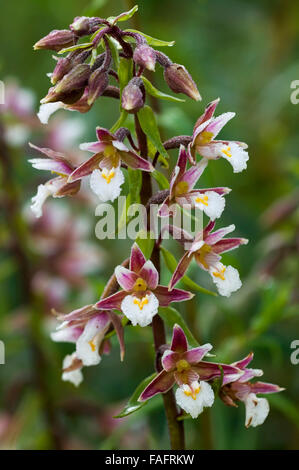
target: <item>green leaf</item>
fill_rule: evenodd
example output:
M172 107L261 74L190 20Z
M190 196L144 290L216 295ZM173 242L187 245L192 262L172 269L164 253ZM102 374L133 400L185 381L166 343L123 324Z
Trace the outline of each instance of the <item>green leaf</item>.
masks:
M115 133L119 128L123 126L128 116L128 113L124 110L122 110L120 114L120 116L116 123L111 127L110 131L111 133Z
M119 15L115 17L111 17L107 18L107 22L108 21L113 25L117 22L126 21L130 19L138 10L138 5L135 5L132 9Z
M157 47L170 47L174 45L175 43L175 41L165 41L158 39L152 37L137 30L133 29L127 29L123 32L129 32L141 34L143 36L144 36L147 41L149 45Z
M154 246L155 242L155 238L153 233L152 232L140 231L136 239L136 242L140 248L144 255L146 259L150 259Z
M130 199L130 204L139 203L140 201L140 195L142 184L142 174L141 170L128 168L129 183Z
M74 45L67 48L65 48L59 51L58 54L65 54L63 53L74 51L80 49L85 49L89 48L93 46L93 43L91 42L87 43L83 43Z
M161 190L168 189L169 187L169 182L165 176L160 172L158 170L154 170L151 174L157 182Z
M142 76L141 78L142 78L146 91L151 95L159 99L167 100L173 102L185 102L185 100L183 99L178 98L171 95L166 94L160 91L152 85L152 84L146 77Z
M138 113L138 115L142 129L143 131L153 144L160 153L162 155L167 159L169 158L168 154L163 146L161 139L160 134L155 116L153 111L150 106L145 105Z
M133 394L124 408L118 415L114 416L114 418L122 418L127 416L137 411L145 405L146 405L147 401L142 402L138 402L138 399L140 395L147 385L155 378L157 374L155 373L154 373L145 379L138 385Z
M185 274L181 280L185 287L189 289L193 290L210 295L215 296L217 296L217 293L211 291L200 286L187 276ZM170 272L173 273L175 270L178 264L177 260L175 258L172 253L168 251L165 247L161 246L160 247L165 263Z
M132 77L133 69L133 64L131 59L129 60L125 58L120 58L120 60L118 70L119 82L120 94L121 94L124 88L128 83Z
M177 324L183 329L187 338L189 345L194 348L199 346L199 344L189 329L185 321L181 315L175 308L171 307L159 307L159 315L163 318L170 328L173 328L174 325Z
M120 62L119 52L118 48L118 44L116 40L108 35L106 35L106 37L108 40L112 56L113 60L116 70L118 70Z

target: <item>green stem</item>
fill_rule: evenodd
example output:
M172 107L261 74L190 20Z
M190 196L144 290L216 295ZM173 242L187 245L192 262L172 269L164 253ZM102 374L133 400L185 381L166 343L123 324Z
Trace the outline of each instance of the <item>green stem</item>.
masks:
M181 450L185 448L184 429L184 425L183 421L178 421L178 411L173 390L171 390L162 395L163 399L172 450ZM162 346L166 344L165 324L158 314L153 317L152 326L155 349L157 357L157 367L158 373L162 368L159 358L161 345ZM143 177L141 193L141 202L145 207L152 196L152 190L150 173L146 172L143 172ZM139 146L140 154L143 158L147 158L147 139L140 125L137 115L135 115L135 128ZM151 259L160 275L160 249L155 245Z

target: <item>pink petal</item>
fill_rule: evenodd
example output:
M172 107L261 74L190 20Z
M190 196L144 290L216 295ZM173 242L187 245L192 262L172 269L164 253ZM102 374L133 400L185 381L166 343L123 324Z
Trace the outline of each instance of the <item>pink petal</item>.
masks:
M71 196L76 194L80 190L81 182L80 180L79 180L68 183L62 184L56 191L53 195L55 197ZM66 178L61 178L61 182L66 181Z
M40 170L50 171L68 176L73 170L73 168L69 166L66 162L57 160L42 158L38 158L34 159L30 159L29 162L31 164L33 168Z
M172 388L175 382L174 376L173 373L162 370L159 374L145 389L140 396L138 400L139 401L143 401L147 400L155 395L159 393L165 393Z
M176 363L180 358L180 354L176 353L178 352L173 352L169 350L170 351L165 351L168 353L162 356L162 364L164 369L168 372L176 367Z
M229 239L224 239L219 241L215 243L213 247L213 251L216 253L221 253L233 250L233 249L237 248L241 245L245 244L245 246L248 242L248 240L244 238L227 238Z
M196 123L194 127L194 131L196 130L199 125L208 120L212 118L214 114L216 108L220 100L220 98L217 98L217 99L209 103L205 109L204 113L200 116Z
M193 369L199 374L200 380L204 380L207 381L221 376L221 370L219 366L221 366L223 370L223 380L227 379L230 382L238 379L242 375L242 371L235 367L225 364L201 361L198 365L193 365Z
M231 189L227 187L216 187L212 188L205 188L198 190L196 189L189 192L193 195L200 194L211 191L215 192L220 195L225 195L230 193L231 191Z
M232 119L235 115L235 113L233 112L227 112L218 116L214 119L211 122L206 128L205 130L208 132L212 132L213 134L213 138L215 138L228 121Z
M94 305L97 309L110 310L116 309L120 310L120 307L123 299L128 295L127 292L122 290L106 298L102 299Z
M177 324L175 324L173 329L173 333L171 346L171 350L178 353L185 353L188 349L188 344L186 336L182 328Z
M179 302L189 300L195 296L191 293L180 289L174 289L170 292L166 286L164 286L158 285L156 289L152 292L155 294L159 301L160 306L167 306L172 302Z
M261 393L265 394L270 393L276 393L285 390L284 388L280 387L277 385L269 383L257 382L253 384L251 384L251 391L254 393Z
M80 145L80 149L84 151L88 151L96 154L99 153L103 152L108 144L104 142L103 142L95 141L97 142L84 143Z
M136 272L134 273L139 273L139 272L146 261L146 259L143 254L143 253L136 242L135 242L132 247L131 251L130 260L130 270Z
M140 271L139 274L141 278L145 280L149 288L149 289L153 290L157 287L159 279L159 275L157 270L152 262L153 261L148 260L143 266Z
M92 173L93 171L99 167L100 162L103 157L102 153L97 153L90 158L85 162L83 163L73 171L69 177L69 181L73 181L79 179Z
M173 274L169 284L169 289L173 289L173 288L185 274L193 258L193 256L187 251L183 256L179 262Z
M182 181L186 181L188 184L188 188L189 190L193 189L194 186L202 174L205 168L207 167L208 161L204 159L203 159L197 164L192 167L183 175L181 179Z
M123 289L128 292L132 291L138 277L138 275L134 272L120 265L115 268L115 274L117 281L122 288Z
M208 234L214 229L216 222L217 221L211 221L211 219L205 228L204 227L202 238L205 239Z
M195 348L185 352L183 356L184 359L191 365L199 363L204 356L212 349L212 345L210 344L205 344L205 345Z
M205 242L210 245L213 245L223 238L226 235L231 232L235 230L235 225L232 224L232 225L222 228L210 234L205 238Z
M150 162L141 157L137 154L131 151L123 152L125 151L119 151L120 156L124 163L125 163L131 168L136 169L140 169L144 171L148 171L150 172L154 170L154 168Z
M240 369L245 369L249 363L253 360L254 355L253 351L246 356L246 357L239 361L233 363L232 365L239 368Z
M109 142L113 140L114 140L114 136L106 129L105 128L97 127L96 130L97 137L99 141L104 141Z
M125 353L124 329L124 328L121 321L121 317L113 312L112 311L108 313L110 314L109 315L119 341L120 347L120 355L121 361L123 361Z

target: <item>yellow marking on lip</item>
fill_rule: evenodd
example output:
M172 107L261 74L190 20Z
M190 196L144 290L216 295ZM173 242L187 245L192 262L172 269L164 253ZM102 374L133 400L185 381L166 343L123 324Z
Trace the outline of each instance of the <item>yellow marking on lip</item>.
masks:
M232 148L228 146L227 148L223 149L222 150L223 153L228 157L232 157L231 149Z
M135 297L133 301L133 302L136 306L137 304L141 311L142 310L143 310L144 305L148 304L149 301L147 296L145 297L140 300L139 299Z
M95 352L96 351L96 347L93 341L94 340L89 340L91 341L88 341L89 346L90 345L92 352Z
M187 396L190 396L194 399L192 400L196 400L196 397L200 390L200 386L199 386L193 390L190 386L190 390L184 390L184 394Z
M115 171L114 170L110 170L106 175L103 171L101 174L102 178L104 178L106 180L107 184L110 184L111 180L113 179L115 175Z
M196 203L201 203L207 206L208 206L208 197L209 196L205 195L202 197L197 197L195 200Z
M137 278L137 279L134 285L133 290L136 291L145 291L147 289L147 285L146 281L142 278Z
M216 277L218 277L222 280L225 280L224 272L226 271L226 267L224 267L219 271L212 272L214 273L212 274Z

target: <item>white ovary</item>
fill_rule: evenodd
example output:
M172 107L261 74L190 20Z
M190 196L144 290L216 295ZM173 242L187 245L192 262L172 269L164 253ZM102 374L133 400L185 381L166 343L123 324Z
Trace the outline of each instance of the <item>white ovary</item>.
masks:
M242 285L237 269L236 269L231 266L227 266L227 267L220 263L217 263L217 265L210 268L209 272L212 277L214 283L215 283L218 290L219 294L223 296L228 297L234 292L238 290Z
M198 208L204 212L211 220L215 220L215 219L220 217L224 209L225 205L225 198L213 191L208 191L197 195L194 199L194 203L196 208Z
M133 295L129 295L124 298L121 305L121 309L128 319L132 322L133 326L135 326L138 324L143 327L147 326L152 322L152 318L156 315L159 306L159 302L156 296L152 293L147 293L142 297L137 297Z
M222 145L220 148L220 155L228 161L232 165L234 173L242 172L243 170L247 168L247 162L249 158L248 152L244 150L241 146L232 142L227 145Z
M83 365L88 366L97 365L101 362L101 357L99 353L99 348L104 337L106 329L101 329L100 332L97 327L97 323L92 320L90 320L86 325L83 332L79 338L76 343L76 353L78 358L82 361Z
M214 402L214 393L212 387L208 383L203 381L199 382L196 381L191 384L191 386L185 384L179 387L176 391L176 401L179 406L184 410L191 415L192 418L197 418L202 412L205 407L211 407Z
M30 207L32 211L35 215L38 218L42 216L42 208L47 198L53 194L53 191L50 190L48 185L46 184L40 184L38 187L36 195L31 199L32 203Z
M99 198L103 202L111 201L112 202L117 198L118 198L121 192L121 187L124 182L124 177L121 169L118 167L110 170L106 168L101 169L97 169L92 172L90 179L90 186L92 190Z
M263 424L269 413L270 407L267 399L263 398L259 398L253 393L249 393L246 397L244 401L246 409L246 413L245 426L248 427L250 426L255 427L259 425Z
M68 381L70 382L77 387L78 387L83 380L83 375L81 369L81 368L76 369L76 370L68 372L63 372L62 375L62 380L64 381ZM74 354L68 355L66 356L63 361L63 369L65 369L71 366L73 362L76 358L76 353L72 353Z

